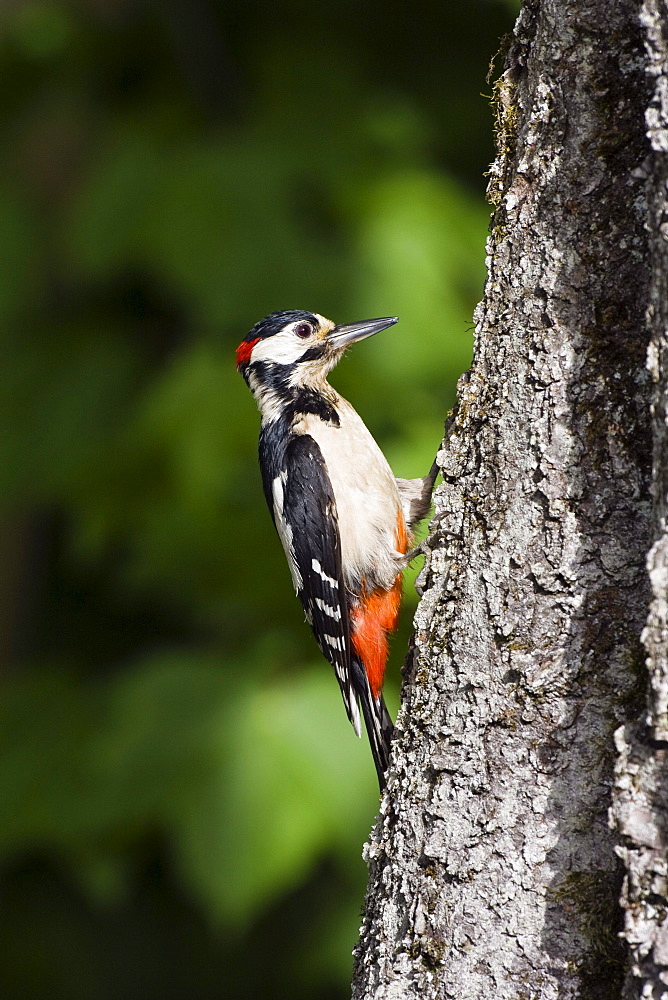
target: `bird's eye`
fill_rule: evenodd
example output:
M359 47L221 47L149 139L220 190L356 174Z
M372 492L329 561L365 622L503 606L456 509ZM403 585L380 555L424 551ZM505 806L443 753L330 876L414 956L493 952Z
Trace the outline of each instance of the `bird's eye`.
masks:
M313 333L313 329L312 325L308 322L301 322L296 325L294 332L301 338L305 338L309 337Z

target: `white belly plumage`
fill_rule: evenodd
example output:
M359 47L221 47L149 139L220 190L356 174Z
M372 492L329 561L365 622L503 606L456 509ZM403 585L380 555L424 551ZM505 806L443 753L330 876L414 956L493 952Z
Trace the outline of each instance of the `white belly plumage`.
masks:
M295 426L296 433L309 434L320 447L330 478L336 502L346 586L355 594L364 578L368 587L380 586L389 590L403 566L402 555L397 549L398 518L403 519L401 501L395 478L382 452L361 419L349 403L339 397L337 404L341 426L326 423L313 414L305 414Z

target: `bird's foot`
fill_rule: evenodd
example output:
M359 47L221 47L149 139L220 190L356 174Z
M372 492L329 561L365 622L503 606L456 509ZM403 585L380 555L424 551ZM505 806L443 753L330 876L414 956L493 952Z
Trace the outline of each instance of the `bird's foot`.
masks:
M450 537L459 540L463 539L461 535L446 528L438 528L420 542L417 546L407 552L404 557L407 565L420 555L429 556L436 546L435 542L443 538Z
M436 543L442 539L449 537L459 540L463 539L461 535L446 528L442 527L437 527L434 531L429 534L422 542L405 554L405 564L408 565L415 558L419 555L425 556L425 562L417 576L415 582L415 588L419 597L422 597L425 589L426 581L429 570L429 558L436 547Z

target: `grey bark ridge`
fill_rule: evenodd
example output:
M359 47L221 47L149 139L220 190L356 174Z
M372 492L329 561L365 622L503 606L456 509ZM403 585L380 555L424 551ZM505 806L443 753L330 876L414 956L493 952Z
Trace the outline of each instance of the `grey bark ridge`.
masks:
M618 998L624 974L619 897L623 873L608 820L615 757L614 732L640 709L644 657L639 639L647 613L648 589L644 560L649 542L650 425L645 312L649 287L644 110L649 102L639 4L625 0L545 0L524 4L496 92L502 145L491 171L490 188L495 206L487 249L488 280L477 313L473 368L459 382L458 399L439 457L444 479L434 498L438 518L459 537L445 535L431 554L406 674L388 785L366 852L371 876L352 983L355 1000Z
M668 335L668 71L668 8L664 0L646 0L640 15L646 38L647 69L652 88L651 100L645 116L651 150L644 171L647 177L649 210L648 219L652 275L647 315L650 335L647 363L654 387L652 404L653 456L653 543L646 560L652 596L643 637L649 675L646 709L635 723L620 728L616 735L620 755L616 771L615 801L610 820L622 835L623 845L618 849L627 869L622 898L625 914L624 936L630 948L631 964L623 991L624 999L668 1000L668 529Z

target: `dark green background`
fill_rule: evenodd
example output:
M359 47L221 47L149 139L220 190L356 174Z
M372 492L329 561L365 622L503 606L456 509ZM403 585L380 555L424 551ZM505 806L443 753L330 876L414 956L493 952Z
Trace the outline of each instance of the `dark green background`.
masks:
M5 1000L168 1000L172 998L345 998L367 872L359 854L378 807L369 747L353 737L330 669L320 659L301 612L262 495L256 459L257 411L234 367L234 348L254 322L272 309L306 308L342 322L398 313L401 324L354 349L332 378L370 424L399 476L421 476L431 464L458 376L471 358L471 313L482 289L487 218L483 174L493 154L487 66L516 11L509 0L338 3L187 0L5 2L0 9L0 325L2 338L0 580L2 684L0 703L0 995ZM399 671L415 599L409 580L403 630L396 641L388 686L395 711Z

